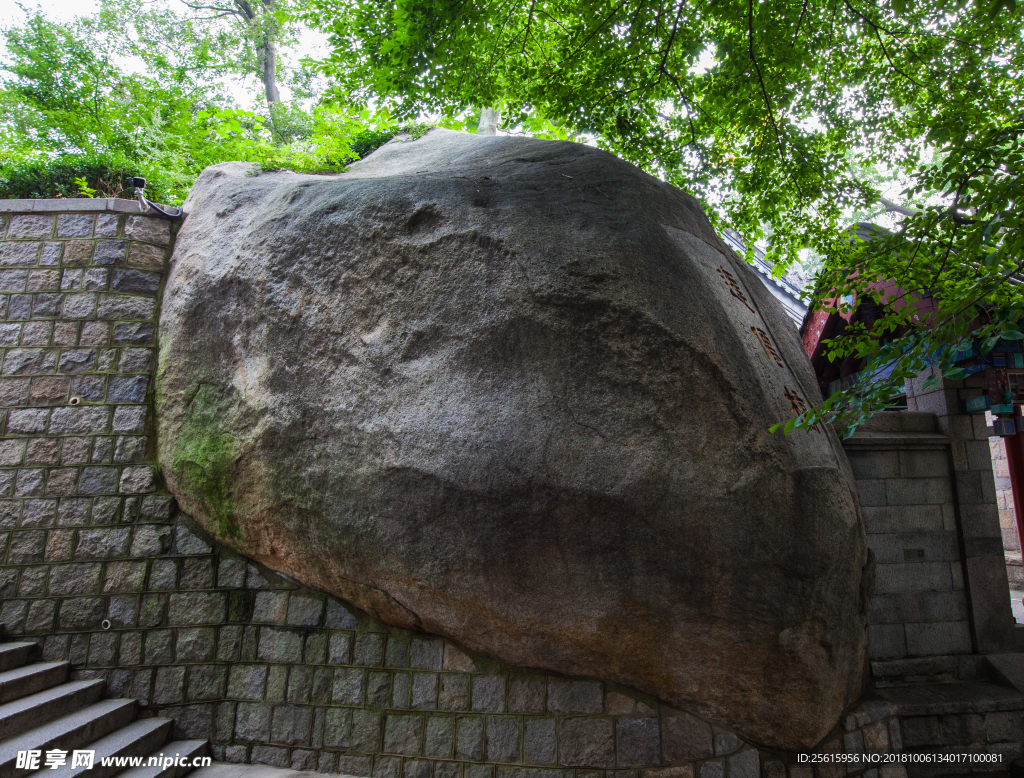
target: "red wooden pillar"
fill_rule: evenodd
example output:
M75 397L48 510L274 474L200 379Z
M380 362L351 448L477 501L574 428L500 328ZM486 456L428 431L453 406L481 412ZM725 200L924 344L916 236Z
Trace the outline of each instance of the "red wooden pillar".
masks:
M1003 438L1005 446L1010 477L1016 529L1022 552L1024 552L1024 432L1020 432Z

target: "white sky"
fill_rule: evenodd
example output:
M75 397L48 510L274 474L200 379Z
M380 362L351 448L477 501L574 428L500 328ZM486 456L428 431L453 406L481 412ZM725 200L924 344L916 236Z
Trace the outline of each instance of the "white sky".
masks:
M98 0L22 0L23 5L32 13L39 7L46 16L56 21L67 21L77 16L86 16L96 13L99 7ZM301 55L316 58L325 57L328 52L326 35L305 28L300 34L298 44L292 51L285 51L281 55L296 65ZM0 29L21 24L25 18L25 14L18 6L15 0L0 0ZM227 88L237 102L241 105L250 104L253 98L252 92L240 81L226 81ZM282 97L287 100L290 96L287 86L281 85ZM4 48L0 39L0 55L4 54ZM131 71L130 63L126 63L127 69Z

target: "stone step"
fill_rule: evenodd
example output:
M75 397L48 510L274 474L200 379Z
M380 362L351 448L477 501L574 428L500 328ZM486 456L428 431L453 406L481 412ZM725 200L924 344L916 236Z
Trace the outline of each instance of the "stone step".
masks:
M16 767L17 751L39 750L45 752L52 749L71 751L82 747L133 721L137 713L137 702L133 699L111 699L98 702L0 743L0 778L16 778L34 771Z
M916 716L938 716L960 714L970 714L1024 710L1024 695L1015 689L990 683L971 681L971 682L924 684L876 689L877 697L895 705L899 717Z
M45 662L23 666L0 673L0 703L5 703L61 684L66 681L70 666L69 662Z
M993 680L1011 687L1020 692L1024 692L1024 653L1004 653L988 655L985 658Z
M149 756L159 759L166 757L178 757L190 764L192 760L198 757L205 756L208 750L208 741L202 740L190 740L186 741L173 741L167 744ZM191 766L173 765L163 766L162 761L156 764L130 768L119 774L119 778L179 778L193 770Z
M33 656L37 649L37 644L32 642L14 642L10 643L0 644L0 673L26 664L30 657Z
M92 768L86 765L72 766L70 757L65 765L54 769L46 768L42 769L35 774L35 778L69 778L87 773L90 778L109 778L127 769L123 763L104 766L101 761L105 758L115 758L146 757L165 743L173 725L172 720L159 718L148 718L134 721L89 744L87 748L95 752Z
M100 679L89 680L64 683L49 689L26 696L0 706L0 741L6 740L19 734L44 725L55 719L98 701L102 696L106 683Z

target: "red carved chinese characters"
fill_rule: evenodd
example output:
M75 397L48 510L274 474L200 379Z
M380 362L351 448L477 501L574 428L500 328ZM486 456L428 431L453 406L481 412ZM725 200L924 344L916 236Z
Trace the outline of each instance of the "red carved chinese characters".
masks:
M728 287L731 294L738 299L752 312L756 313L749 303L735 279L724 267L720 266L718 271Z
M757 339L768 358L775 361L780 367L784 367L784 363L778 354L768 334L759 328L751 326L751 330Z
M790 402L792 412L795 416L799 416L806 412L807 408L805 402L797 392L786 387L785 392L786 399ZM812 425L811 429L820 434L821 432L817 423Z

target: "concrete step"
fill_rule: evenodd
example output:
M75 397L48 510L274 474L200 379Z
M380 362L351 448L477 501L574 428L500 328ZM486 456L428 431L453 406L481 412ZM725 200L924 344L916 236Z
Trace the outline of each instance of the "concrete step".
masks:
M23 665L27 663L37 650L37 644L30 642L14 642L10 643L0 644L0 673Z
M70 666L69 662L47 662L45 663L35 663L0 673L0 703L5 703L61 684L66 681Z
M119 778L179 778L192 771L191 761L196 758L206 756L208 749L208 741L202 740L190 740L186 741L172 741L149 756L158 759L178 757L180 761L184 761L186 765L174 764L164 766L163 762L159 761L153 765L145 765L134 768L130 768L119 774Z
M92 768L85 765L72 766L70 758L64 766L56 768L44 768L35 774L36 778L69 778L87 773L90 778L110 778L126 769L125 763L121 762L105 766L101 763L104 758L119 758L128 759L134 757L144 758L165 743L173 725L171 719L150 718L134 721L88 745L88 749L96 751Z
M16 767L17 751L39 750L44 751L55 749L70 751L77 748L82 748L133 721L137 714L137 702L133 699L112 699L101 701L6 740L0 743L0 778L13 778L30 774L32 770Z
M0 742L37 727L42 726L58 718L98 701L102 697L106 682L100 679L89 680L64 683L49 689L0 705Z
M985 656L992 680L1013 688L1020 692L1024 692L1024 653L1004 653Z

